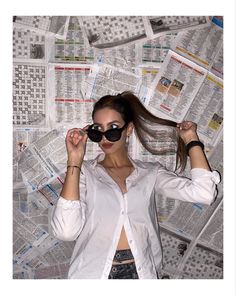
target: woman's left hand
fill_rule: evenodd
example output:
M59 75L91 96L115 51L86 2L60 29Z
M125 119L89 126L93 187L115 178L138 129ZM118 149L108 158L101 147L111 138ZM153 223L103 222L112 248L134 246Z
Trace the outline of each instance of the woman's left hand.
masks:
M197 134L197 124L191 121L183 121L182 123L178 123L177 126L177 130L179 134L179 135L183 140L185 144L187 144L191 141L195 140L199 140L199 138Z

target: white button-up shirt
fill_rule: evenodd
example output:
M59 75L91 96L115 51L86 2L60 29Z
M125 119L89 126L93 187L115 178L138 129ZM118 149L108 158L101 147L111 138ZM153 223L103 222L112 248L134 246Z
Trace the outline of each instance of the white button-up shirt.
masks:
M83 162L80 180L80 200L71 201L60 197L53 211L51 221L52 231L56 238L66 241L76 240L68 275L68 279L107 279L111 270L113 258L118 244L123 225L134 258L139 278L144 279L157 279L158 273L162 260L162 252L159 228L157 217L157 199L159 193L165 196L185 201L211 204L216 196L216 185L221 180L217 171L210 172L205 169L195 168L191 170L191 179L179 176L165 169L159 162L153 163L130 159L135 169L126 180L127 192L123 194L115 181L111 178L102 165L98 164L105 155L101 154L94 160L88 160Z

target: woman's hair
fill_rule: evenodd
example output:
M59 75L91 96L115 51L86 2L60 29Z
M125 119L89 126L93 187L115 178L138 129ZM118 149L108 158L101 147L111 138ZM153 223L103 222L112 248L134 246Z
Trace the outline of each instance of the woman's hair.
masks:
M94 105L92 114L92 118L94 118L94 114L99 110L107 107L108 108L115 110L120 113L123 119L126 123L133 122L135 129L136 134L143 147L151 153L154 154L163 154L163 153L152 147L150 143L159 139L156 130L152 129L153 123L166 126L175 127L177 126L177 123L173 121L160 118L154 115L144 107L139 98L129 91L125 91L115 96L109 95L104 96L99 99ZM187 156L184 142L178 135L177 140L178 144L176 154L176 169L180 168L182 172L185 168L187 160ZM150 140L147 140L147 136Z

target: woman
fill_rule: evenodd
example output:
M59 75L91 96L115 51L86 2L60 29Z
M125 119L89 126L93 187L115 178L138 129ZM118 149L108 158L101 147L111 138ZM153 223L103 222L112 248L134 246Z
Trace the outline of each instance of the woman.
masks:
M68 155L68 166L65 180L61 195L54 209L51 222L54 235L59 239L67 241L77 240L72 255L68 278L107 279L157 279L162 260L162 253L156 206L158 192L167 197L187 201L211 204L216 196L216 185L219 181L219 176L217 172L211 172L203 150L203 145L199 140L196 130L196 125L191 122L183 122L179 124L155 117L146 109L135 95L130 92L124 92L116 96L106 95L95 103L92 115L93 124L82 129L76 128L69 130L66 137L66 144ZM145 140L146 136L156 136L150 128L154 123L174 127L179 135L177 155L177 161L180 169L184 169L188 152L191 164L191 179L185 178L167 170L158 163L143 162L131 159L128 154L126 141L134 129L140 141L147 150L156 153ZM87 138L97 143L104 153L93 160L84 160Z

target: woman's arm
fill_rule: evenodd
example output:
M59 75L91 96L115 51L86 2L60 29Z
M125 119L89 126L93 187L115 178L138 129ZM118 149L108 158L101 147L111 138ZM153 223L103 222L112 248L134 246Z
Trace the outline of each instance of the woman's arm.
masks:
M81 129L75 128L68 131L66 138L66 145L68 156L67 171L63 187L61 193L62 197L67 200L80 200L80 190L79 186L80 180L81 167L85 153L87 138L87 134Z
M197 134L197 125L194 123L190 121L185 121L177 125L180 137L182 138L185 144L186 145L192 141L199 141L199 138ZM204 152L200 146L192 146L194 147L190 148L189 153L191 168L201 168L205 169L209 171L211 170L207 160Z

